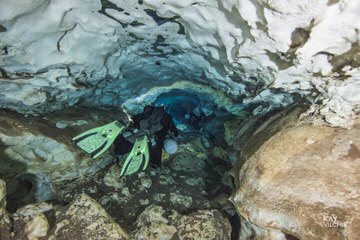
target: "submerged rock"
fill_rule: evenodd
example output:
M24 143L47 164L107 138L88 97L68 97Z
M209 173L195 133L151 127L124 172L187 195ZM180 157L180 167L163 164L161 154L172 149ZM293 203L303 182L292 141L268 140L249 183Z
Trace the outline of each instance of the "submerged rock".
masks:
M120 178L119 176L121 171L121 168L116 164L112 165L106 174L103 181L104 181L105 185L119 189L123 188L125 185L124 178Z
M184 206L182 207L188 208L190 207L193 201L192 197L191 196L187 196L181 195L177 193L170 193L170 200L172 204L177 205Z
M142 186L145 188L150 188L152 184L152 180L149 178L142 178L140 181Z
M7 212L6 207L6 185L4 181L0 179L0 238L8 239L10 236L10 232L12 224L11 221L10 214Z
M53 209L53 205L49 203L43 202L38 202L40 203L33 204L29 204L22 207L16 211L15 216L20 216L25 217L32 216L39 213L43 213L49 211Z
M83 195L79 195L66 211L65 216L69 221L69 224L60 223L63 227L56 232L65 238L70 239L75 239L77 235L87 239L102 239L106 240L111 239L128 239L128 235L108 214L97 202L85 194L81 194Z
M227 219L223 217L221 213L217 210L202 210L194 212L188 215L182 215L175 211L166 211L163 207L156 205L151 205L144 210L139 216L136 222L137 229L134 230L131 235L131 239L160 239L164 240L177 239L184 239L219 240L230 239L231 227Z
M203 159L199 158L195 156L190 153L181 153L177 155L176 156L170 165L171 168L177 171L197 172L200 174L200 175L204 173L204 169L206 164Z
M74 144L71 140L76 134L94 127L98 127L109 121L108 119L120 119L126 123L127 115L120 111L114 112L105 112L100 110L77 107L75 108L70 108L60 113L58 112L50 114L43 118L26 116L3 110L0 111L0 142L2 143L1 152L3 159L0 163L0 175L7 183L10 195L7 197L11 201L8 207L9 211L16 210L17 207L37 201L46 201L52 198L59 188L64 188L64 182L68 182L74 179L79 179L85 176L99 171L110 164L113 160L111 156L111 150L107 151L99 159L93 159ZM69 122L68 126L63 129L58 129L55 124L60 121ZM78 125L84 123L80 118L85 118L92 122L87 125ZM116 173L114 173L114 178L118 179ZM113 185L117 182L113 180Z
M31 221L26 224L25 229L27 236L29 240L36 240L41 237L45 237L50 227L47 219L44 214L40 213L36 213L32 218Z
M177 236L181 239L193 239L216 240L221 240L230 239L231 227L227 219L223 217L219 211L215 210L201 210L190 214L182 216L176 221L178 228Z
M45 202L38 202L40 203L26 205L17 210L13 215L14 223L14 238L17 239L27 238L30 240L35 240L39 238L47 236L50 226L48 219L46 216L47 213L53 209L53 205Z
M263 145L255 153L243 166L239 174L239 182L238 187L232 198L235 205L243 220L241 224L241 239L246 239L256 234L257 238L268 239L287 239L292 236L301 239L356 239L360 234L360 204L359 200L360 192L360 174L358 170L360 166L360 126L358 125L349 130L345 130L319 126L302 125L283 130L272 137Z
M0 178L0 208L5 208L6 206L6 183L2 180Z
M172 239L177 230L175 226L169 223L169 219L166 218L162 215L166 212L161 206L151 205L144 210L138 217L136 223L137 228L131 235L131 239L157 239L168 240Z

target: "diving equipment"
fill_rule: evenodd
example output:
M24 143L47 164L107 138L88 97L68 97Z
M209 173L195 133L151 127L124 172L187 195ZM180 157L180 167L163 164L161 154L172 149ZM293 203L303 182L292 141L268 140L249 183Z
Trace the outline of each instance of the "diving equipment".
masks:
M76 145L86 152L92 156L90 157L96 158L105 152L112 144L118 135L125 129L125 125L117 121L115 121L108 124L88 130L83 133L76 136L72 139Z
M136 140L132 149L130 153L127 157L123 165L120 173L120 177L132 174L140 170L140 169L145 170L148 166L150 158L148 141L148 137L145 133L144 135L136 139Z
M178 145L173 139L169 138L165 140L163 145L164 149L167 153L171 155L175 153L176 153L177 149L178 149Z

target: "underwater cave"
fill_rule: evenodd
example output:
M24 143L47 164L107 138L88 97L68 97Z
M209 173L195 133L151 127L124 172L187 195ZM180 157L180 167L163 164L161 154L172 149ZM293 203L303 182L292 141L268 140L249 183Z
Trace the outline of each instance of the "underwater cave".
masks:
M191 0L182 2L153 0L135 1L113 0L13 0L0 3L0 239L205 239L356 239L360 234L359 221L360 171L360 51L359 42L360 4L350 0L292 1L234 0L195 1Z

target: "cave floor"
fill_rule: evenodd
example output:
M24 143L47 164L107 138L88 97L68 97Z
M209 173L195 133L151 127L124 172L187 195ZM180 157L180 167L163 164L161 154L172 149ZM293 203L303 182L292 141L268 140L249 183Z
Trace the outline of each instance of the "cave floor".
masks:
M164 163L162 167L155 169L150 167L144 171L136 173L132 175L119 178L120 168L115 164L93 175L80 178L63 184L54 191L53 200L55 203L63 205L70 203L77 194L86 193L101 204L106 211L127 231L132 231L136 226L134 224L138 215L147 207L153 204L160 205L165 209L172 210L182 213L188 213L199 210L210 209L219 209L229 219L237 214L231 203L227 200L233 188L230 175L229 176L228 171L232 166L221 158L227 155L225 150L217 146L210 146L206 144L208 148L206 150L203 144L204 140L201 134L190 134L187 136L183 137L183 142L179 144L179 151L172 156L163 156Z
M2 130L6 136L20 135L24 132L30 132L35 136L45 136L64 144L74 151L79 151L78 160L74 159L74 169L65 168L60 174L76 173L78 177L66 179L65 177L58 175L61 179L54 177L52 179L51 199L45 201L53 206L51 211L44 211L50 225L49 234L56 234L56 226L61 222L66 210L80 194L85 193L98 202L115 221L126 231L130 233L138 226L136 221L141 213L151 205L157 205L166 210L164 217L170 215L175 211L182 214L187 214L201 210L217 209L232 222L237 216L236 210L228 199L234 188L229 171L232 168L223 137L212 138L200 131L181 132L177 138L178 150L174 155L163 154L163 166L156 169L150 167L144 171L136 173L132 175L119 178L120 168L110 150L101 158L91 159L74 146L70 138L75 134L113 119L126 119L126 115L117 112L112 115L105 111L89 111L85 109L69 109L67 113L52 114L43 118L33 117L25 117L9 111L2 112ZM16 239L26 239L26 233L24 229L26 222L14 212L28 204L35 203L34 194L30 185L28 192L19 192L20 196L7 196L9 201L7 207L14 215L14 223L12 231ZM15 176L25 170L12 163L3 162L3 170L11 177ZM78 169L82 166L89 168L94 165L108 166L91 174L86 174L86 169ZM23 146L20 153L32 151L31 146ZM57 168L51 168L51 173L61 170ZM41 166L52 161L41 161ZM71 227L76 235L76 225ZM97 116L106 116L106 118L101 118ZM81 127L74 123L81 123ZM57 128L62 124L64 128ZM86 124L82 119L87 119ZM2 175L5 180L7 175ZM219 119L219 125L223 124ZM210 128L216 128L216 124ZM5 146L2 152L5 154ZM105 161L103 164L97 161ZM28 168L28 172L34 171ZM20 199L10 200L19 197Z

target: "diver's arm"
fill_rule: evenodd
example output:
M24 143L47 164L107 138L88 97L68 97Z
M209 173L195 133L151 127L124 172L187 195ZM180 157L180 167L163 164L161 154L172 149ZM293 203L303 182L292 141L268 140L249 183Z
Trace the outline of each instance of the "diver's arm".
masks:
M148 117L148 115L150 115L152 111L151 106L145 106L143 111L141 113L133 115L131 118L135 125L136 126L138 126L139 121L144 118Z

